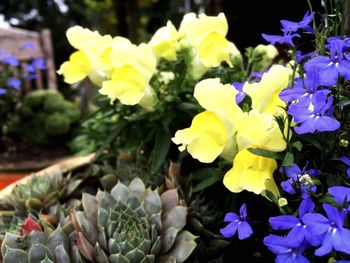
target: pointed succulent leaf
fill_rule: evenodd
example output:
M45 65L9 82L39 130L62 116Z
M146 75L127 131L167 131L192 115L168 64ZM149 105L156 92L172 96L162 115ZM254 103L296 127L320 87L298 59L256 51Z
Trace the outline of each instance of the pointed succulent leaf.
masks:
M144 257L140 262L141 263L154 263L155 261L155 256L153 255L148 255Z
M145 253L140 250L137 248L136 248L132 250L127 253L126 254L125 256L129 259L130 263L138 263L145 257Z
M100 243L96 243L96 245L94 251L94 257L97 263L109 263L108 257L107 256L104 251L99 244Z
M50 259L50 258L46 256L42 261L39 262L42 263L55 263L51 260ZM69 263L69 261L65 261L68 263Z
M81 231L89 241L91 244L95 244L97 240L98 235L96 227L89 221L84 212L79 211L75 212L75 217L79 228L75 230L80 231Z
M98 243L102 248L102 249L106 250L108 249L107 244L107 239L105 226L104 228L102 225L98 225L98 241L97 245Z
M21 248L21 244L23 241L23 239L17 235L13 234L7 231L1 245L1 254L4 255L6 254L8 248L12 248L14 249Z
M162 255L157 258L157 263L177 263L176 258L172 256L166 255Z
M155 255L159 254L159 253L161 249L161 240L159 236L158 236L155 242L154 242L152 247L151 250L150 254L154 254Z
M68 253L69 250L66 250L66 249L62 243L61 245L57 246L54 251L55 251L55 255L56 263L71 263L70 257Z
M27 248L30 249L36 244L41 244L45 245L47 241L48 235L46 232L31 231L33 232L30 233L26 236Z
M174 206L169 212L164 214L163 223L163 229L166 229L172 226L177 227L175 228L182 229L186 224L187 212L187 208L182 206Z
M111 191L111 193L115 200L119 201L121 200L125 200L130 193L130 192L129 188L119 181L116 186L115 185Z
M107 210L111 209L115 206L117 201L116 200L113 196L112 194L105 192L102 199L101 198L100 206Z
M161 200L159 196L158 192L154 191L149 191L146 196L144 202L144 206L147 213L150 216L154 214L156 214L160 212L162 207Z
M23 236L32 232L33 231L37 231L42 232L42 229L40 225L36 222L29 216L25 219L25 220L22 226L21 232L21 236Z
M82 256L86 258L87 260L92 261L93 261L93 247L89 242L80 231L77 235L77 245Z
M131 190L131 195L135 196L136 197L141 201L144 200L145 196L145 190L146 192L145 186L143 182L140 178L134 178L130 184L129 186L130 192Z
M176 238L179 231L180 230L175 227L172 226L168 228L161 234L161 242L162 246L161 249L161 253L166 253L172 247L174 243Z
M159 214L154 214L150 217L150 221L152 225L154 225L158 233L160 232L162 228L162 224L161 213L157 213Z
M164 212L170 211L171 209L179 204L179 199L178 190L176 189L172 189L166 191L160 196L162 204L162 208Z
M48 257L51 259L52 259L52 255L49 249L43 245L41 244L35 244L29 251L29 256L28 254L29 261L30 263L39 262L43 260L47 257Z
M97 202L94 196L91 195L87 193L83 193L82 198L82 202L83 208L88 219L95 225L97 224L97 220L98 206Z
M29 263L28 254L27 252L20 249L13 248L7 247L6 250L6 252L3 259L3 263L11 263L18 262L25 263Z
M129 259L121 254L113 254L109 256L109 259L110 263L130 263Z
M196 237L188 231L184 230L186 231L181 231L181 232L177 237L175 241L175 243L173 247L167 254L167 255L175 257L177 263L181 263L185 261L191 254L195 248L196 248L197 244L195 241Z
M69 251L69 241L67 235L65 234L60 226L59 226L54 230L56 231L52 232L48 238L47 242L47 246L51 251L55 251L56 247L60 246L61 244L64 248L64 250Z
M66 196L71 195L78 187L82 182L84 180L78 179L80 180L70 180L70 182L67 187L67 189L65 195Z

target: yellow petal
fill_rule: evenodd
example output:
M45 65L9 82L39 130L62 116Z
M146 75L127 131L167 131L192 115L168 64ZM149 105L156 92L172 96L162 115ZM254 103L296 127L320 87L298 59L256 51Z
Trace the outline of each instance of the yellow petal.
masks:
M92 31L86 28L84 28L80 26L74 26L69 28L66 32L66 36L67 38L69 43L75 48L79 50L83 48L90 40L100 36L100 34L96 31Z
M220 65L222 61L229 61L230 59L230 54L228 48L228 42L225 37L226 36L221 35L216 32L212 32L208 34L200 41L200 42L196 48L197 48L200 58L205 66L210 67L216 67Z
M69 61L64 62L60 67L60 69L56 72L59 74L64 76L64 81L69 84L72 84L77 82L83 79L89 75L92 69L91 64L89 59L85 53L81 51L77 51L72 54L71 55Z
M238 129L236 137L239 150L241 150L251 145L268 150L277 152L282 151L286 148L286 143L276 121L275 120L273 115L269 113L260 113L256 111L252 110L249 114L245 116L240 125Z
M262 194L266 190L272 191L275 196L279 196L278 189L275 182L273 178L273 173L277 167L277 162L273 159L263 157L252 154L248 150L244 149L237 154L234 160L232 169L229 170L225 175L223 182L228 189L233 192L241 192L242 190L246 190L252 192L256 194Z
M237 91L229 84L225 85L221 84L219 77L214 79L206 79L201 81L195 86L194 91L194 96L202 107L208 111L214 112L221 120L224 124L227 130L228 136L232 136L237 129L243 117L243 113L241 109L235 102L235 98Z
M106 95L110 98L112 103L115 99L119 99L122 104L129 105L134 105L138 103L142 98L145 94L146 84L147 84L143 76L133 67L129 65L126 65L116 69L113 74L111 80L105 81L103 82L102 87L99 91L101 94Z
M197 159L201 162L206 163L210 163L214 161L220 154L224 148L227 141L228 140L225 126L221 121L215 114L211 112L205 111L195 116L190 127L182 130L177 131L172 139L175 144L181 144L179 148L180 150L184 150L187 146L187 151L191 154L193 158Z
M289 69L283 66L279 65L274 65L268 72L264 74L260 82L256 83L250 84L246 82L242 90L247 93L251 97L252 101L252 108L260 112L264 112L275 113L283 110L278 106L285 106L285 104L279 97L279 93L288 86L289 74Z
M159 28L153 36L150 41L149 44L151 46L152 50L157 58L161 58L161 57L171 61L176 60L176 53L179 48L178 38L179 39L178 33L174 25L169 21L168 21L166 26Z

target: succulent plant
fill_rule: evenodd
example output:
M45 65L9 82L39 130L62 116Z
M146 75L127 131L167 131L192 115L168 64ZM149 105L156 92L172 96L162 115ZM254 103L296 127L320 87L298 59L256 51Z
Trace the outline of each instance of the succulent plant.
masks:
M4 263L11 263L15 262L28 263L80 263L80 256L74 241L74 231L68 236L59 225L54 231L44 231L43 227L30 217L27 217L22 226L20 234L15 234L7 232L1 244L1 255L0 260Z
M190 255L197 245L195 241L196 237L188 231L183 229L186 225L187 207L182 205L176 189L166 191L160 196L157 189L146 188L141 179L135 178L128 186L120 182L109 192L99 191L95 196L84 193L82 199L83 211L71 212L71 220L77 234L77 245L82 256L87 262L184 262Z

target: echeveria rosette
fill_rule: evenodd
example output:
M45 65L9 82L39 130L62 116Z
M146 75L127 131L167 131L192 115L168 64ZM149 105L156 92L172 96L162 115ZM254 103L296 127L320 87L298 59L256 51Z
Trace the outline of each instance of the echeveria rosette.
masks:
M343 39L331 37L327 40L328 44L324 46L329 49L330 57L322 55L317 56L312 58L305 63L304 68L306 72L307 72L313 69L318 71L320 75L320 84L326 86L332 86L336 84L340 76L347 80L350 80L350 60L345 56L344 51L349 49L349 39Z
M233 236L238 230L238 238L241 240L248 238L253 234L253 231L247 220L247 212L246 205L245 203L240 207L240 211L238 216L236 213L231 212L227 213L224 219L224 222L228 222L229 224L225 227L221 229L220 228L220 232L224 237L229 238Z
M312 234L317 235L322 235L322 245L315 250L315 255L319 256L323 256L328 254L334 249L337 251L345 253L350 255L350 230L344 227L344 220L348 212L344 209L339 209L328 204L324 202L323 207L324 211L325 210L327 217L319 213L308 213L304 215L302 219L304 223L310 230Z
M302 245L296 247L292 246L287 243L287 239L288 238L271 234L267 236L266 236L263 241L265 246L267 246L269 250L275 254L276 254L276 257L275 262L278 263L310 263L310 261L303 255L304 251L308 248L308 244L307 243L303 243Z
M190 255L196 246L195 236L183 229L186 225L187 207L181 205L178 194L176 189L166 191L160 196L157 190L148 189L139 178L135 178L128 186L120 182L109 192L98 192L96 196L84 193L82 200L84 211L71 213L71 219L77 235L77 245L82 256L87 262L184 262Z
M280 216L270 217L269 222L271 226L274 230L290 230L287 235L285 240L287 245L291 247L296 247L300 246L306 242L307 243L313 246L317 246L321 244L321 236L315 235L312 233L309 227L305 225L302 218L307 213L311 213L314 211L315 205L310 198L309 198L302 201L299 208L299 217L294 216L290 215L284 215Z

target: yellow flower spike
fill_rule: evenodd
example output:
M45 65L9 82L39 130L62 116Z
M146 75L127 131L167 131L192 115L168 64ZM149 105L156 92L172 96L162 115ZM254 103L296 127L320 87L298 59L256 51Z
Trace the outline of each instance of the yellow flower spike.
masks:
M112 79L103 82L102 87L99 91L102 95L106 95L110 98L112 103L115 99L119 99L122 104L129 105L134 105L138 103L142 98L145 94L145 90L147 84L142 74L133 67L129 65L125 65L116 69L112 75Z
M66 32L66 36L70 45L79 50L83 49L89 41L93 39L102 36L96 31L92 31L86 28L84 28L80 26L74 26L69 28Z
M239 150L241 150L251 145L268 150L277 152L282 151L286 148L286 143L283 138L283 136L276 121L275 120L273 115L269 113L260 113L253 110L248 113L240 124L239 128L236 135L237 142Z
M172 139L173 142L178 145L181 144L178 150L182 151L186 149L191 154L193 158L197 159L203 163L210 163L214 161L220 154L223 150L227 141L228 141L226 129L224 125L220 119L213 112L204 111L204 112L197 114L194 118L190 127L182 130L177 131Z
M277 186L273 178L273 173L277 167L277 162L273 159L267 158L260 156L255 155L251 153L246 149L244 149L237 154L233 162L233 167L225 174L223 182L226 188L233 192L237 193L246 190L252 192L256 194L263 194L267 190L271 191L275 196L280 196Z
M88 57L84 52L80 51L75 51L77 52L72 53L70 57L69 61L64 62L60 67L60 69L56 72L59 74L64 76L64 81L69 84L73 84L87 77L90 73L92 69L92 67L90 61Z
M289 69L283 66L279 65L273 65L267 73L264 74L260 82L256 83L250 84L246 82L242 90L251 97L252 101L252 108L260 112L268 112L274 114L274 113L284 111L278 106L285 106L285 104L279 97L279 93L288 86L289 76Z
M151 46L152 50L157 58L158 59L163 58L167 60L173 61L177 59L176 53L180 46L178 41L179 37L178 33L175 27L172 23L171 21L168 21L166 26L159 28L153 36L148 44Z
M220 78L213 78L211 79L206 79L201 81L195 86L194 91L194 96L202 107L208 111L213 112L221 119L225 126L227 130L228 136L232 136L239 126L244 115L241 109L235 102L235 97L238 91L228 84L224 85L220 83Z

